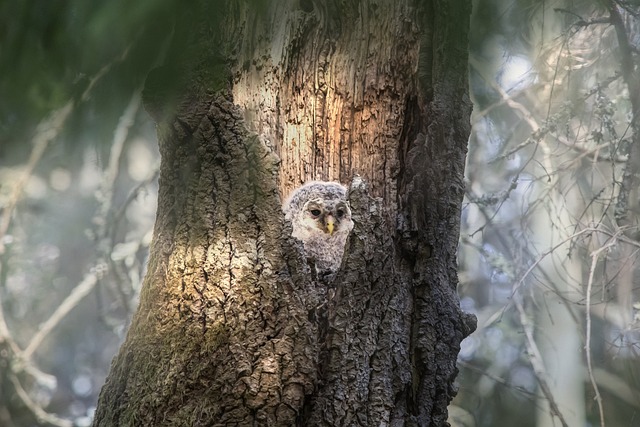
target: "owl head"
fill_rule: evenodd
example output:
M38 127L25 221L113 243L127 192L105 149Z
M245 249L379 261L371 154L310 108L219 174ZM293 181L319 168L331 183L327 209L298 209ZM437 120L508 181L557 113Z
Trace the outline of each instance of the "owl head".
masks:
M338 183L332 182L311 181L296 189L284 204L283 209L286 218L292 222L292 236L303 242L304 250L308 260L312 260L317 272L325 277L329 277L339 269L348 236L354 225L351 216L351 212L347 198L347 188Z
M330 238L334 236L345 235L349 233L353 227L350 208L347 199L347 188L336 182L311 181L296 189L285 203L283 208L288 219L293 223L293 236L304 241L309 238L316 237Z
M306 202L303 207L299 225L311 232L316 232L325 233L331 236L335 233L348 233L353 226L351 219L351 212L347 201L338 199L315 198Z

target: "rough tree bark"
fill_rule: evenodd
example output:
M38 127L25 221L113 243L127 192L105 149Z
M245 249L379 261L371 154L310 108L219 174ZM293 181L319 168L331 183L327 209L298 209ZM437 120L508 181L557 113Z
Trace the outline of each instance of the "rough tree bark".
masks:
M176 25L175 40L187 40L192 49L173 49L165 66L148 79L145 105L157 121L162 160L158 212L148 270L139 307L102 391L94 426L370 425L445 426L448 404L455 393L456 358L461 340L474 329L474 319L461 313L457 296L456 254L470 108L467 84L467 35L470 6L467 1L363 0L354 2L291 0L275 2L207 2L199 9L185 14ZM355 224L341 269L330 290L314 279L279 205L291 189L310 179L338 180L348 184L355 175L349 194ZM162 82L177 72L182 77L179 91L164 90Z

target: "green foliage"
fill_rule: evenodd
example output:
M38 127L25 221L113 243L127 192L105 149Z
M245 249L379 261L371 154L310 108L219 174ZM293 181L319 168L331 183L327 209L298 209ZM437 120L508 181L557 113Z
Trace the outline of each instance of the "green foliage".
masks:
M71 100L75 101L74 112L65 127L65 141L73 147L84 141L91 141L95 144L108 143L113 128L133 92L143 86L151 70L161 67L145 90L145 101L151 101L152 115L156 108L170 113L172 104L178 101L175 94L184 92L185 83L189 85L196 96L226 88L230 79L229 59L238 47L229 42L228 31L235 19L249 10L259 16L265 16L270 3L263 0L231 1L226 0L198 1L182 5L175 0L102 0L96 1L74 0L27 0L0 2L0 104L0 141L19 144L32 137L35 125L51 112Z
M113 125L113 120L118 117L134 89L141 86L148 71L158 63L172 30L172 21L176 4L175 0L146 0L131 2L123 0L99 1L68 0L64 1L27 0L4 2L0 7L0 72L3 77L0 81L0 135L2 139L16 142L30 135L34 125L50 112L72 99L79 101L94 77L103 71L107 71L83 103L78 103L72 122L76 133L81 126L90 126L99 130L107 123L110 129Z

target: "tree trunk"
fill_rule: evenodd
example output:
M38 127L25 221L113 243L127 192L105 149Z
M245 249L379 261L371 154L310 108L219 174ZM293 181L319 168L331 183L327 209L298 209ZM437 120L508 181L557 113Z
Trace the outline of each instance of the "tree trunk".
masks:
M208 3L179 17L167 64L148 78L145 105L157 121L162 160L158 211L149 265L138 310L101 394L94 426L363 425L446 425L448 403L455 394L456 359L460 341L474 329L474 319L460 312L457 294L456 254L470 108L467 84L467 40L469 5L467 1L427 2L387 0L350 2L301 0L297 1ZM341 269L331 287L313 278L298 241L290 237L291 226L285 222L279 203L294 188L309 179L352 181L349 194L355 226L348 241ZM180 85L167 88L167 76L180 76Z

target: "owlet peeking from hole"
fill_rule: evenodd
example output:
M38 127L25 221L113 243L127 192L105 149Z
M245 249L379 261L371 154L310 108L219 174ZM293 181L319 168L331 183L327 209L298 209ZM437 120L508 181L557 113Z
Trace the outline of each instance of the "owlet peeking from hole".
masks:
M283 206L285 217L291 221L293 230L292 236L302 241L307 258L313 261L319 274L324 275L336 272L340 266L347 238L353 226L349 204L346 199L347 193L346 187L335 182L311 181L294 190Z

